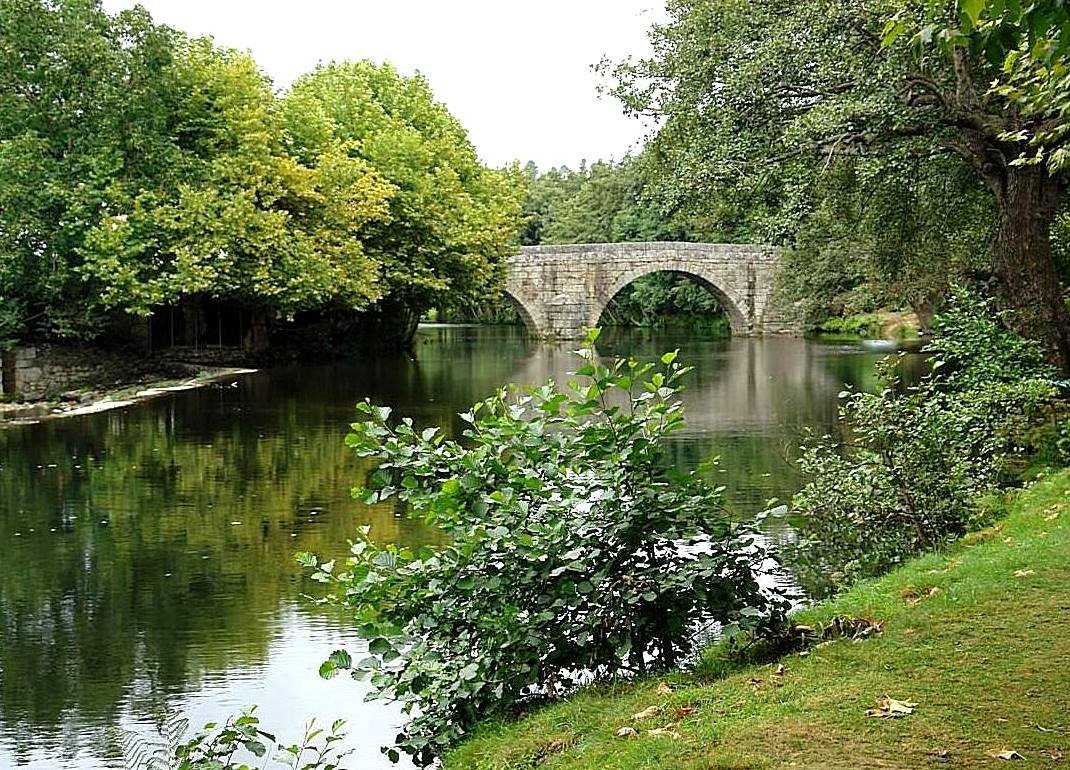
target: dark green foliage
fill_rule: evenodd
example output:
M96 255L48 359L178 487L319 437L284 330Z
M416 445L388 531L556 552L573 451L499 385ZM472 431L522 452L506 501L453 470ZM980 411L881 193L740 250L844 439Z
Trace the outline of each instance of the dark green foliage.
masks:
M612 299L602 316L602 325L630 325L646 327L660 327L678 325L689 326L728 335L730 331L729 323L723 309L711 290L685 275L663 272L645 276L633 282Z
M88 229L133 187L172 185L169 168L179 150L169 117L173 32L154 25L142 8L109 16L92 0L46 3L39 0L3 0L0 4L0 298L0 344L36 331L70 337L93 334L102 320L101 309L93 300L97 291L79 276L80 252Z
M676 474L664 452L663 439L684 425L678 382L687 371L670 353L655 365L622 359L603 366L588 346L580 351L579 380L560 390L553 382L523 393L503 390L462 416L469 424L462 443L447 439L437 427L417 431L409 419L391 423L389 409L366 404L347 441L360 457L376 458L380 464L359 494L368 502L391 500L442 530L450 545L416 551L375 545L363 530L345 564L318 564L314 556L303 557L335 591L328 601L348 607L370 641L368 655L357 662L341 650L322 666L325 677L343 668L370 679L374 697L398 700L411 719L387 753L396 760L403 751L426 766L469 733L476 721L510 713L526 704L560 696L582 684L672 668L691 654L698 624L717 622L755 629L783 611L783 601L758 589L756 570L763 558L749 527L734 523L719 506L719 493L694 474Z
M879 158L842 159L831 165L815 184L813 210L800 225L780 279L788 297L801 303L804 322L812 326L831 318L866 313L886 307L914 309L925 327L943 303L951 285L988 270L985 249L990 235L993 207L984 189L962 162L953 158L919 160L906 152Z
M877 313L865 313L857 315L842 316L837 313L828 316L815 327L811 323L810 328L819 333L836 336L840 335L850 337L862 337L871 338L879 335L881 319Z
M1070 204L1068 202L1052 224L1052 242L1054 254L1064 286L1070 286ZM1070 302L1070 290L1065 296Z
M878 574L918 551L934 548L969 531L983 516L978 497L1005 482L1032 426L1043 420L1056 394L1054 371L1046 364L1041 347L1006 330L986 303L958 291L953 308L937 317L934 338L925 350L932 356L932 372L919 385L905 388L895 382L895 361L884 364L882 373L889 384L878 394L846 393L841 415L848 437L840 442L826 436L807 447L799 463L812 481L793 499L806 537L799 554L808 578L835 573L833 583Z
M583 162L577 172L563 166L540 174L530 162L525 169L528 187L524 208L525 226L521 240L524 245L575 243L637 242L667 240L690 240L685 224L677 220L648 194L649 167L646 156L627 157L621 162L597 162L589 167Z
M950 283L962 282L978 269L997 278L992 285L1010 311L1005 321L1023 336L1041 341L1063 372L1070 372L1070 318L1063 305L1048 232L1067 189L1068 71L1064 3L945 2L903 3L886 0L803 0L742 3L737 0L680 0L667 5L666 21L651 29L652 56L609 67L617 95L629 111L661 120L647 152L654 175L651 194L670 210L710 219L719 231L798 248L788 271L792 297L804 303L812 321L830 312L864 312L886 303L915 308L925 320L941 304ZM894 41L903 31L917 29L916 46Z

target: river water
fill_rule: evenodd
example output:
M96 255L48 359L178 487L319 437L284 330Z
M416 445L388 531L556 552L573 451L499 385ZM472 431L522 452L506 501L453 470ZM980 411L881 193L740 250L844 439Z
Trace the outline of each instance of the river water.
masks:
M118 410L0 430L0 768L91 769L122 766L115 725L153 739L162 714L185 714L196 727L256 703L264 726L290 741L298 739L307 719L347 718L352 768L389 768L377 747L391 740L400 715L388 705L363 702L363 686L344 677L323 682L316 669L333 649L361 647L344 618L311 604L304 596L317 588L294 562L295 551L342 557L355 528L368 523L378 539L418 545L434 537L421 523L395 518L392 506L364 507L348 494L366 469L342 445L357 400L368 397L422 423L461 429L456 414L504 383L565 379L574 362L567 347L536 346L513 327L423 327L413 357L398 356L330 366L275 369ZM873 387L873 364L880 355L855 344L782 339L716 340L692 336L610 330L599 341L599 352L651 358L677 346L695 370L687 384L688 428L675 436L670 451L685 468L719 455L712 478L725 486L728 506L746 516L765 509L770 498L787 499L800 483L790 461L804 429L833 430L838 394L845 386ZM766 524L772 541L790 540L791 526L775 519Z

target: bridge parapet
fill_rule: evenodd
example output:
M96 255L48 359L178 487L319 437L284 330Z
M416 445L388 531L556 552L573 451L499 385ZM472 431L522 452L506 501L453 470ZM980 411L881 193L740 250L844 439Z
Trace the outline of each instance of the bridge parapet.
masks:
M706 286L717 296L728 315L734 335L747 335L791 331L777 316L767 327L766 316L771 307L772 293L779 262L779 251L773 247L761 245L653 242L647 243L579 244L524 247L510 261L506 292L518 306L526 324L536 336L569 339L580 338L585 329L596 325L607 304L622 289L637 278L656 272L668 271L686 274Z

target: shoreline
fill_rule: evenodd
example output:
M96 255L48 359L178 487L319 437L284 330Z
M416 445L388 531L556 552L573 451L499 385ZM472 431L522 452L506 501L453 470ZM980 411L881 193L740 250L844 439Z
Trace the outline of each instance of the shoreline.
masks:
M549 770L598 770L603 767L690 770L793 767L832 770L878 767L921 770L937 765L964 769L992 764L1011 752L1039 767L1055 766L1070 748L1064 703L1070 676L1053 662L1070 656L1070 624L1064 587L1070 573L1070 469L1063 469L998 498L999 517L987 528L972 532L944 550L913 558L882 577L868 580L792 616L812 630L860 619L878 630L853 638L846 634L795 652L770 657L734 658L717 645L705 649L695 670L578 691L558 702L508 720L487 722L443 759L443 768L473 770L544 766ZM884 695L905 702L906 712L884 713L879 705Z
M0 430L66 418L98 413L126 407L161 397L207 386L229 378L245 376L261 370L253 368L237 367L212 367L201 370L196 374L187 378L163 377L113 388L95 388L89 387L75 391L79 396L75 399L52 399L33 402L9 403L0 403Z

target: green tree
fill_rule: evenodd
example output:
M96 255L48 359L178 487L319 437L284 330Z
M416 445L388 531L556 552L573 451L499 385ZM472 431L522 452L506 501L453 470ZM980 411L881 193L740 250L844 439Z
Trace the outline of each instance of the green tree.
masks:
M299 79L284 100L282 110L289 150L302 162L316 166L325 147L342 145L348 156L365 161L395 187L389 202L389 216L372 224L362 239L366 249L380 264L383 297L376 307L378 314L398 321L397 337L404 342L410 340L420 316L430 307L446 307L474 302L497 289L504 277L505 260L515 248L520 226L522 184L519 172L497 171L482 166L462 126L434 96L426 79L420 75L402 77L392 66L364 61L331 64Z
M289 96L281 100L251 57L154 24L143 8L108 16L96 0L0 0L0 323L0 345L35 336L96 336L113 313L148 315L159 306L211 298L249 309L253 317L250 345L263 345L268 321L306 311L333 311L351 315L376 308L380 316L400 317L405 339L423 308L482 296L499 282L519 227L520 176L482 167L462 128L434 98L422 77L402 78L388 65L336 65L304 78Z
M1043 0L1023 4L1017 0L958 0L950 5L938 0L928 0L924 13L913 13L907 8L888 21L885 30L885 44L895 43L906 30L915 29L914 44L922 48L935 44L953 57L963 50L976 57L982 57L1002 70L990 86L990 91L1005 98L1012 107L1011 119L1017 124L1002 137L1011 142L1027 140L1029 145L1021 148L1022 154L1012 162L1021 165L1046 165L1053 173L1070 167L1070 53L1070 7L1062 0Z
M87 233L82 272L100 285L103 304L147 316L154 307L199 294L245 304L257 315L286 315L331 303L362 311L380 296L376 261L366 254L361 241L370 223L385 219L392 187L362 160L351 157L338 142L321 148L313 167L302 165L285 151L275 96L267 79L248 55L216 48L207 40L182 41L176 48L173 76L176 85L173 136L184 145L177 161L174 187L137 189L119 210L106 216Z
M94 286L86 286L79 272L82 248L89 228L128 196L129 189L164 183L178 153L174 143L167 138L172 80L170 72L174 32L155 25L141 8L108 17L95 0L1 0L0 5L0 299L0 344L36 334L68 336L94 334L102 319Z
M598 161L589 167L584 161L576 172L566 167L554 168L540 175L532 162L525 169L527 188L524 208L525 220L523 244L636 242L666 240L690 240L686 223L678 220L651 196L649 186L650 173L646 156L641 155L616 162Z
M720 194L749 207L751 222L768 236L790 242L814 208L820 174L845 159L958 158L988 190L994 205L991 263L1014 329L1041 341L1064 370L1070 371L1070 324L1052 254L1049 232L1067 184L1067 172L1042 164L1015 164L1031 140L1013 135L1023 127L1023 114L1006 95L988 90L1008 55L1021 49L1030 35L1026 17L1009 18L1000 35L988 36L984 29L961 24L957 13L940 12L946 28L959 30L953 46L884 45L891 35L886 23L898 13L922 13L922 4L880 0L743 3L733 0L682 0L671 5L669 21L653 29L654 56L616 67L617 91L629 109L664 116L655 147L682 201L691 205ZM1045 17L1044 37L1061 38L1052 17ZM1048 156L1063 146L1057 137L1044 146ZM1057 136L1061 119L1058 115L1045 136ZM934 32L927 24L921 36L923 44ZM999 42L995 56L986 48Z
M799 226L794 249L788 252L780 278L788 293L802 305L804 321L816 326L826 319L872 312L884 307L908 307L915 311L923 328L929 328L933 314L940 309L952 285L991 272L985 255L993 213L991 200L969 169L955 158L922 159L901 153L893 157L841 159L822 174L815 187L813 210Z

